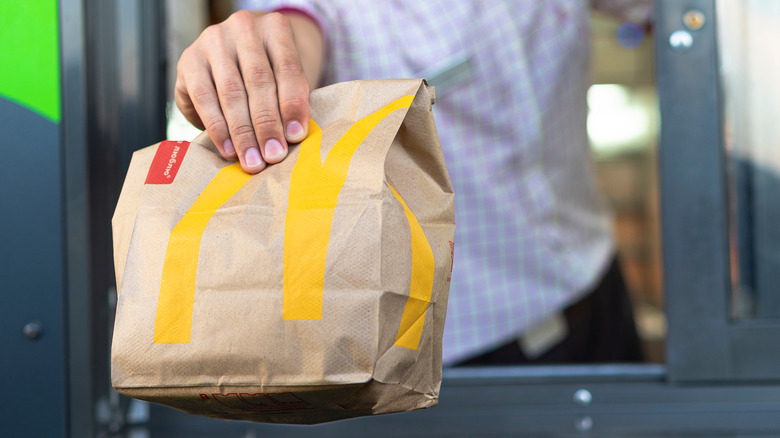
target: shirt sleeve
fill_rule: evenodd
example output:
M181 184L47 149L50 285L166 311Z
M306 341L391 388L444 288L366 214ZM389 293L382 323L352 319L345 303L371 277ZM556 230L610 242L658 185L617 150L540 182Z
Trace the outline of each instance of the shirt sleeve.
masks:
M323 37L327 37L327 33L328 27L325 19L325 15L319 5L314 2L305 0L239 0L237 3L239 9L246 9L251 11L282 12L295 12L308 17L315 22L323 33Z
M643 25L648 24L652 21L652 1L648 0L590 0L593 8L621 19Z

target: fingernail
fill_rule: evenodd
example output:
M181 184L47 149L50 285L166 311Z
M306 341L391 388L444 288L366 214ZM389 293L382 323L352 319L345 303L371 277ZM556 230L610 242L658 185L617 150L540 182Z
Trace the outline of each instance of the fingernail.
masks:
M274 139L270 139L265 144L265 155L267 159L274 159L280 157L284 153L284 149L281 143Z
M251 168L260 166L265 163L262 159L258 150L254 148L247 149L245 156L245 161L247 166Z
M225 154L226 155L231 156L235 154L235 149L231 140L227 139L223 144L223 150Z
M291 140L297 140L303 136L304 130L303 126L298 121L293 121L287 125L287 137Z

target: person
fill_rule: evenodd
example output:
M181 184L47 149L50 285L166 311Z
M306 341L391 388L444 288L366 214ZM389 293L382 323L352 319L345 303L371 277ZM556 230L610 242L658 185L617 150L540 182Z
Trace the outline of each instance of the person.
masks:
M239 10L222 23L209 27L180 57L174 96L181 111L194 125L206 130L224 158L237 157L245 171L255 173L285 158L289 146L304 139L308 128L308 93L317 86L354 79L425 77L436 87L435 119L456 196L456 250L442 355L445 366L521 363L639 361L642 356L629 298L618 267L611 232L611 217L593 183L585 125L589 79L589 0L431 1L254 0L242 2L243 7L264 13ZM650 4L635 0L596 0L595 4L638 23L649 19Z

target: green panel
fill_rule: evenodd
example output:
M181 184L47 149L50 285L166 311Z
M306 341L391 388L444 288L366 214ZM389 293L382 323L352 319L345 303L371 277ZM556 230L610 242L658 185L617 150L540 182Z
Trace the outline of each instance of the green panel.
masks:
M57 0L3 0L0 16L0 96L20 104L56 123L60 121L61 116L60 101L60 76L58 14Z

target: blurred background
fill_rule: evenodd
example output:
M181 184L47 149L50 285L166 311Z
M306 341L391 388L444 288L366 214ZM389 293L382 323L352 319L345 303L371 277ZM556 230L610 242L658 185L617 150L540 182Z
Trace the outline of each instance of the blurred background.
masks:
M623 271L634 305L638 329L643 343L646 360L652 362L664 363L664 341L666 326L663 310L663 298L658 189L657 151L660 122L656 87L653 38L640 27L631 23L620 23L613 19L594 12L591 19L593 84L588 92L588 133L593 151L596 175L601 189L615 212L614 230Z

